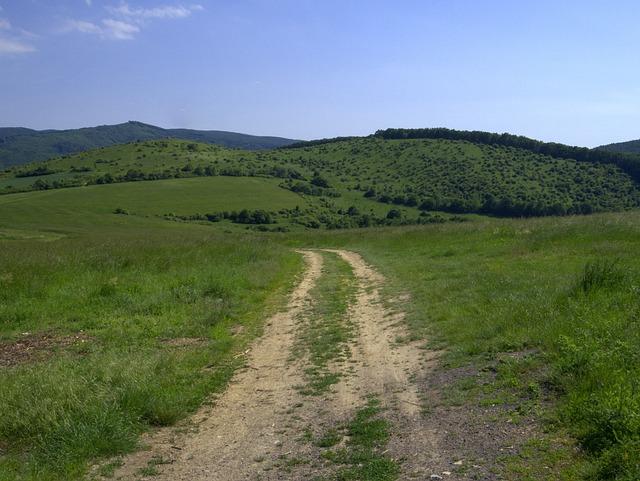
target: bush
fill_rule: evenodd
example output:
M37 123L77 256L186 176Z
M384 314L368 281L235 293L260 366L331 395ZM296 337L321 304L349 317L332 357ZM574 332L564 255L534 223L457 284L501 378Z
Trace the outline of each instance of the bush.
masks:
M30 177L48 175L54 174L56 171L52 170L45 166L40 166L30 170L20 171L15 174L16 177Z
M402 216L402 212L399 210L395 209L391 209L387 214L386 218L391 220L392 219L400 219Z
M310 184L323 188L329 188L330 186L328 181L323 177L316 173L312 179Z
M47 181L40 179L39 179L31 185L36 190L47 190L51 188L51 186Z

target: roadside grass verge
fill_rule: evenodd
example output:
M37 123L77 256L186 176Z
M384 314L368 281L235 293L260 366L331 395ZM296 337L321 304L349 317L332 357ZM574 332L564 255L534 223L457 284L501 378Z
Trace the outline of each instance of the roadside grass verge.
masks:
M122 454L135 448L139 433L151 427L171 425L197 408L210 393L222 389L241 360L232 356L260 332L264 314L276 307L302 266L299 256L273 241L252 235L236 236L201 230L132 229L115 230L107 235L92 232L58 241L0 241L0 346L19 343L21 339L40 332L52 333L52 337L84 333L82 346L61 347L43 359L29 360L0 368L0 479L46 481L80 479L91 460Z
M513 419L529 412L541 422L534 455L502 460L497 469L511 479L539 479L552 473L555 479L632 480L640 477L640 212L579 217L514 220L491 219L467 224L340 233L299 239L301 243L357 250L388 277L391 294L409 291L412 300L406 304L407 321L415 336L427 339L430 347L447 349L443 369L472 365L479 372L490 372L491 376L472 376L457 396L456 403L503 404Z
M306 359L308 363L304 370L306 384L300 387L302 393L308 395L319 395L328 391L332 385L339 381L341 373L333 368L333 364L345 361L350 355L349 343L354 336L355 326L348 320L348 309L355 295L355 278L349 264L333 253L323 253L323 272L310 294L313 300L310 312L304 316L309 320L301 327L300 341L295 348L293 354L297 359Z

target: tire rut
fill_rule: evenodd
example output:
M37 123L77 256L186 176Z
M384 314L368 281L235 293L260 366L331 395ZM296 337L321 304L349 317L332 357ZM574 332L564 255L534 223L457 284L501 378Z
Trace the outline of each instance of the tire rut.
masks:
M359 254L344 250L327 250L338 255L351 265L359 284L355 302L350 309L350 316L358 328L358 340L352 348L353 363L350 375L345 377L336 388L336 397L333 402L345 406L361 405L364 397L372 395L377 396L385 408L384 415L391 423L393 431L388 447L390 455L400 463L402 473L400 479L429 479L433 467L442 463L439 453L439 434L426 421L422 413L428 400L421 399L416 382L436 365L438 353L421 348L422 343L398 341L408 338L404 322L405 312L393 307L403 300L398 298L390 307L381 294L385 279L379 272L365 262Z

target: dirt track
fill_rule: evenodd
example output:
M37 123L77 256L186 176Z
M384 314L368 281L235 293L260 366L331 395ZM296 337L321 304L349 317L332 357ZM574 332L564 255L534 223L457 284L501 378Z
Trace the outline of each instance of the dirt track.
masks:
M140 479L143 468L153 464L157 480L219 481L296 479L311 479L316 476L330 474L331 467L321 457L313 444L300 441L304 432L317 432L350 418L368 395L376 395L385 407L383 414L392 424L392 436L388 447L389 455L398 460L403 472L400 479L428 479L434 465L439 465L437 435L425 422L421 412L422 402L414 381L421 378L433 363L434 355L412 344L395 342L405 336L402 311L388 307L390 302L383 302L381 290L385 279L357 254L349 251L328 251L300 251L306 262L305 273L292 293L285 309L267 321L264 335L256 341L247 357L247 366L238 372L226 391L209 406L203 407L190 422L189 429L160 431L144 440L149 448L128 457L115 474L116 479ZM357 280L357 293L348 313L357 333L352 345L350 362L332 391L324 396L304 396L297 387L303 382L302 364L291 357L297 334L313 301L310 292L322 274L323 258L327 255L338 255L350 265ZM286 460L308 460L302 463L290 463L285 472L281 467Z

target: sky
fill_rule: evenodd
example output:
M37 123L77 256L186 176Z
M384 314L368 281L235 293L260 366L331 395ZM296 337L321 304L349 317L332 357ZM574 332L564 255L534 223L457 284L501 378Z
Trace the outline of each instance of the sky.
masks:
M232 131L304 139L366 134L388 127L440 127L514 133L544 140L587 146L640 138L640 1L540 0L63 0L0 0L0 126L21 126L39 129L67 129L137 120L161 126Z

